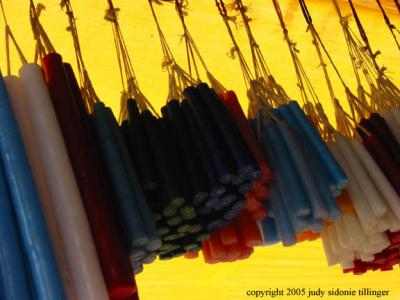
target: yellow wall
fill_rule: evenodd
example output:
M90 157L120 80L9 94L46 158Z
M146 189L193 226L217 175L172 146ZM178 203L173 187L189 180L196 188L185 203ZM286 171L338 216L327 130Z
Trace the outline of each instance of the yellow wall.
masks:
M386 288L391 290L391 296L384 299L400 299L399 269L385 273L370 273L360 277L342 274L340 268L327 268L321 244L317 241L290 248L279 246L258 249L250 259L242 262L209 266L200 259L192 261L181 259L165 262L158 262L145 267L145 272L137 277L142 300L187 299L199 300L208 299L246 299L245 291L249 289L260 289L294 287ZM121 87L118 72L110 25L103 18L106 1L90 0L71 1L76 14L84 57L94 85L101 99L117 111ZM161 52L157 33L146 1L115 0L115 6L121 8L120 20L141 88L158 109L165 102L167 93L167 74L161 71ZM191 0L187 23L211 71L228 88L235 88L242 102L246 106L244 84L238 63L227 56L231 44L212 0ZM270 1L264 0L249 0L251 7L254 34L262 49L272 72L293 98L299 97L291 61ZM336 14L331 1L327 0L308 1L315 24L348 84L354 86L354 79ZM296 0L280 0L282 9L293 39L297 40L301 57L314 84L330 115L332 114L328 93L308 34ZM390 68L390 76L400 85L400 66L397 62L400 54L393 41L373 0L359 0L360 14L373 47L382 50L381 62ZM72 42L66 30L67 20L56 0L42 0L47 8L42 17L42 21L55 47L67 61L75 63ZM34 45L28 19L28 0L3 0L10 24L26 56L32 60ZM177 60L184 64L184 46L180 41L181 29L173 7L169 5L156 8L167 39ZM247 40L240 26L236 36L248 58ZM333 72L332 77L339 98L344 100L343 91ZM394 23L400 26L400 14L392 8L390 15ZM12 62L14 74L20 64L13 52ZM5 56L1 54L1 67L5 74ZM382 1L391 5L394 1ZM345 11L349 8L343 3Z

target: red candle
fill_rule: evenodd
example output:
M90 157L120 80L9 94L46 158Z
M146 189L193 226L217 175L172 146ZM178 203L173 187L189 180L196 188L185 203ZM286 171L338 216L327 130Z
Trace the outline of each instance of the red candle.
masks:
M84 105L79 93L76 81L71 73L67 76L60 55L53 53L44 57L42 61L45 77L68 151L77 181L82 195L94 239L96 244L100 262L108 290L111 299L118 299L131 296L136 291L136 287L131 277L132 272L130 266L127 253L122 244L116 225L111 204L112 198L112 193L101 162L94 139L89 129L88 119Z

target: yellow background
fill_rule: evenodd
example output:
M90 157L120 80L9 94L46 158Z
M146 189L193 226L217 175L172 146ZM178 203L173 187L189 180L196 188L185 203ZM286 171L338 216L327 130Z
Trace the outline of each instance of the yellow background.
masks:
M146 267L144 273L136 277L142 300L215 299L250 299L244 295L247 290L290 287L323 288L355 288L368 287L378 289L390 289L391 296L384 299L400 299L400 274L398 266L394 272L372 273L361 276L343 275L339 267L327 268L320 240L287 248L280 246L258 248L253 256L245 261L228 264L206 265L201 258L194 260L177 259L165 262L158 262ZM108 2L95 0L71 0L76 16L84 58L96 90L101 99L118 112L121 87L110 25L103 18ZM141 89L158 109L163 104L167 95L167 74L161 70L161 48L148 5L146 0L115 0L115 6L121 8L120 21ZM188 26L211 71L227 88L236 89L242 103L246 107L245 87L238 63L227 56L231 43L212 0L190 0ZM283 40L280 27L270 0L244 0L250 4L253 30L272 72L293 99L299 97L295 76L287 48ZM349 86L354 87L355 82L337 16L330 0L309 0L310 10L316 26ZM301 58L318 93L323 101L330 116L332 112L327 90L303 19L296 0L280 0L282 9L292 37L298 44ZM373 0L355 1L373 48L382 50L381 63L389 67L389 75L400 85L399 52ZM64 60L75 63L72 41L66 29L67 18L60 8L58 0L41 0L47 7L41 19L57 51L63 55ZM10 25L26 56L32 61L34 45L28 18L28 0L3 0ZM156 7L161 24L175 57L185 67L185 47L180 41L181 27L172 5ZM248 58L248 44L241 26L235 33L242 48ZM393 8L388 10L394 24L400 26L400 15L393 7L393 0L382 1ZM337 96L344 101L343 90L336 76L332 73ZM20 63L13 51L12 62L13 72L17 73ZM1 41L1 67L5 74L4 40ZM344 11L348 12L348 5L341 1Z

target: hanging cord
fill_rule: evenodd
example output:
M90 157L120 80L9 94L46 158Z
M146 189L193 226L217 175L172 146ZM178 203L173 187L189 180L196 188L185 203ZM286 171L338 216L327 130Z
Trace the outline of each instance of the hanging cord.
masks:
M11 75L11 69L10 48L10 38L17 52L22 64L26 64L28 62L27 61L12 32L8 23L8 21L5 12L2 0L0 0L0 6L3 18L5 25L5 42L6 50L7 70L7 75Z
M118 15L119 9L114 7L112 0L107 0L108 4L108 8L105 15L105 20L109 21L112 25L114 40L117 56L117 58L122 86L121 104L120 107L119 122L121 122L127 118L127 109L126 104L128 99L132 98L137 101L139 108L142 112L149 109L157 116L159 115L149 101L140 90L133 68L129 54L118 20Z
M198 82L200 81L199 74L196 61L196 56L205 71L208 78L210 82L212 88L219 94L223 94L227 91L222 84L213 76L207 67L205 62L186 25L185 18L188 14L186 10L188 5L187 0L175 0L175 7L183 28L184 32L183 36L185 40L186 49L187 53L188 67L189 73L192 77L192 72L191 61L193 64L194 70L195 70Z
M192 86L198 83L193 77L182 69L176 62L174 58L164 35L162 31L156 14L154 8L153 3L160 5L163 3L158 0L148 0L150 7L157 29L163 53L163 59L162 68L168 72L169 82L169 91L167 99L167 102L174 99L179 100L183 99L183 90L187 87Z
M276 12L283 32L284 38L288 46L292 59L298 83L297 84L299 88L304 105L303 107L307 114L317 121L316 124L318 130L324 140L331 140L333 137L333 128L330 124L321 104L320 100L298 56L299 51L295 42L292 41L289 35L278 0L272 0ZM310 100L311 97L312 103Z
M270 111L273 107L274 103L270 101L269 97L265 97L265 91L263 87L255 80L245 59L238 45L229 22L234 22L236 25L236 18L228 15L227 10L225 4L222 0L215 0L216 5L219 12L226 26L229 35L233 44L233 46L229 53L232 58L238 58L248 94L249 102L249 106L248 117L257 121L257 136L260 140L261 130L261 123L259 117L259 112L261 111L265 113L266 117L268 117L273 121L279 121Z
M240 15L246 31L249 41L252 58L253 65L255 78L260 87L260 88L264 89L264 93L265 97L270 98L270 102L274 102L276 106L287 103L291 100L286 93L281 85L277 83L275 79L269 69L259 46L255 39L250 26L251 18L247 15L248 7L244 5L241 0L235 0L231 5Z
M394 2L399 13L400 13L400 1L398 0L394 0Z
M350 6L355 20L357 25L358 30L362 40L357 42L361 45L363 51L361 53L366 53L365 57L369 56L370 61L375 69L376 73L376 78L375 78L377 87L373 96L375 100L371 103L378 108L381 103L388 103L391 105L400 105L400 90L386 75L387 68L379 66L376 59L381 52L379 51L373 52L372 48L366 35L358 14L352 1L353 0L347 0ZM355 36L354 32L352 36ZM374 89L373 85L372 87L373 91Z
M357 119L355 116L354 108L356 107L355 102L359 100L351 92L344 81L325 46L321 39L312 22L312 19L309 12L306 4L304 0L299 0L302 12L308 26L308 30L312 37L312 41L315 48L316 49L325 78L334 108L336 119L337 125L337 129L347 136L351 136L353 130L357 124ZM334 90L328 71L326 63L325 63L321 49L323 50L331 65L335 71L345 90L350 107L351 111L351 116L346 113L340 104L338 100L335 95Z
M385 22L389 29L392 35L399 50L400 50L400 44L397 35L400 34L400 32L396 27L394 24L392 24L381 2L381 0L376 0L377 3L384 18Z
M369 85L371 89L376 89L373 79L375 76L373 67L372 62L369 57L364 55L365 51L362 45L356 38L351 31L349 26L349 22L350 16L343 16L341 12L340 7L337 0L332 0L340 21L340 22L347 46L353 69L356 78L357 84L358 98L357 98L359 102L363 103L363 105L357 105L353 102L351 108L356 111L359 119L364 117L372 111L372 107L370 107L367 96L371 99L371 95L366 92L363 86L361 76L363 76ZM350 99L353 99L352 95L349 95Z
M38 59L41 58L47 54L56 52L52 44L46 32L40 22L39 19L42 11L45 10L45 6L40 3L36 6L32 0L30 0L30 17L31 25L34 36L36 43L36 47L34 59L34 62L37 63Z
M76 23L71 4L69 0L62 0L60 4L61 8L65 10L66 14L68 17L69 25L67 29L72 35L75 52L80 82L81 90L82 97L88 111L92 112L94 105L100 101L94 89L86 68L83 58L80 45Z

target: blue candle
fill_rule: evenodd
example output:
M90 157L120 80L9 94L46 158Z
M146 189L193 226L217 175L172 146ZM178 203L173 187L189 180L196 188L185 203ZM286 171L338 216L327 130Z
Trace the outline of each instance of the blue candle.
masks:
M289 107L295 116L301 127L300 127L310 140L311 143L319 154L321 158L324 162L334 180L338 189L342 189L347 186L348 180L346 175L341 167L334 158L324 142L323 142L315 129L307 118L304 113L301 109L296 101L292 101L289 103Z
M42 210L40 204L37 192L18 127L1 74L0 72L0 117L1 121L0 132L0 153L13 204L18 222L23 243L29 264L37 297L42 300L61 300L65 299L64 289L56 262Z
M103 103L97 103L94 107L92 117L94 126L104 158L116 196L116 207L125 231L127 243L130 250L140 247L146 246L149 240L140 214L133 200L135 196L129 181L125 166L110 123L107 114L107 110Z
M272 245L278 243L280 240L278 236L278 235L275 223L273 219L269 217L268 217L259 222L262 235L264 245Z
M3 168L1 161L0 163L0 231L0 285L1 289L0 299L11 300L27 300L32 299L30 293L29 278L26 271L23 252L19 238L18 226L15 217L13 209Z

